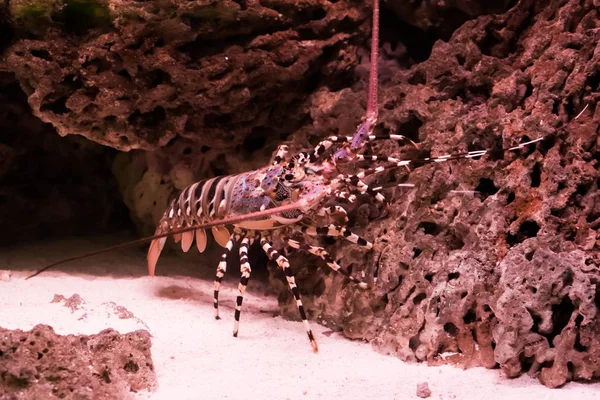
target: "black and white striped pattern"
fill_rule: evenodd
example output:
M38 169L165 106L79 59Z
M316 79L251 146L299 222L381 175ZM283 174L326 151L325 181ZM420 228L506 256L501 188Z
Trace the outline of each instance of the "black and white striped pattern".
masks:
M402 160L397 158L384 155L371 155L359 154L355 156L359 160L377 161L393 163L397 167L407 166L413 164L440 163L455 160L476 158L487 154L492 150L486 149L488 150L479 150L443 155L434 157L418 158ZM499 152L504 152L520 150L533 144L544 140L544 136L536 139L525 142L518 145L506 148L500 149ZM361 178L369 174L369 170L356 174ZM384 171L378 166L378 168L373 169L371 173Z
M239 330L239 323L244 294L250 278L251 268L248 257L249 248L254 239L251 239L246 236L241 242L239 249L240 265L241 275L238 287L238 295L236 299L235 313L234 316L235 320L234 325L233 336L237 337Z
M325 207L321 208L317 213L318 215L323 216L329 215L330 216L336 215L341 215L343 219L343 224L346 225L349 221L348 217L347 212L343 207L336 205L332 205L334 206Z
M343 275L349 279L349 280L358 285L359 288L363 289L367 289L368 287L367 283L364 282L351 276L350 273L339 265L324 248L307 244L308 243L301 242L284 237L283 239L286 244L293 248L303 251L307 252L320 257L331 269Z
M326 138L316 145L313 152L310 155L310 163L314 163L321 159L322 155L328 150L335 144L348 144L352 143L353 137L351 136L338 136L334 135ZM406 137L402 135L396 134L381 134L379 135L367 135L368 141L381 140L385 140L408 141L416 147L416 144Z
M295 279L288 260L276 250L272 246L267 239L263 237L260 241L261 246L269 258L277 263L279 267L283 269L289 286L295 299L301 318L306 330L309 341L312 346L314 351L318 353L318 345L311 329L310 328L304 308L300 297L299 290L295 282Z
M277 149L274 157L271 164L273 165L277 165L284 161L286 156L288 153L289 147L286 145L279 145Z
M239 179L240 175L234 175L230 176L222 176L198 182L185 188L178 197L172 201L170 206L165 213L166 220L171 224L170 228L173 229L180 227L190 226L220 217L225 216L229 209L228 200L226 194L231 187Z
M357 187L360 194L368 194L372 196L377 201L381 203L385 202L385 197L380 193L378 193L372 189L371 185L366 184L363 180L364 177L377 173L382 172L386 169L383 167L377 167L377 168L366 170L354 175L341 175L338 179L346 183Z
M294 229L299 232L309 235L314 236L320 236L341 237L368 250L372 248L373 244L365 239L355 234L345 227L337 226L333 224L324 227L302 226L295 226Z
M347 190L341 190L333 192L336 199L344 202L353 203L355 202L357 198L356 195L352 194Z
M227 264L227 258L231 251L235 242L239 240L240 235L235 233L231 235L229 240L226 245L220 261L217 267L216 278L215 276L214 285L213 299L214 307L215 319L220 319L219 312L219 306L218 302L219 292L223 277L226 272Z

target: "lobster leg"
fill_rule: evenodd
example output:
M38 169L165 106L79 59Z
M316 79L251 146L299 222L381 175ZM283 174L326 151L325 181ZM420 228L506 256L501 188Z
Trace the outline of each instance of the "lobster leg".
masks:
M261 246L269 258L277 263L279 267L283 269L289 286L295 298L299 312L310 342L315 352L318 352L318 346L308 322L304 308L300 297L299 290L295 282L295 279L288 260L276 250L272 246L267 239L263 237L260 241Z
M282 240L287 244L293 248L303 251L308 252L314 255L318 256L333 270L340 273L346 277L351 281L356 284L361 288L365 289L369 286L366 283L350 275L350 273L339 265L324 248L307 244L308 243L301 242L284 237Z
M333 205L334 206L324 207L320 210L319 209L318 215L323 216L328 215L330 216L336 214L341 215L343 218L343 225L347 224L349 220L347 215L347 211L342 207L341 206Z
M338 226L331 224L325 227L319 227L309 226L295 227L295 229L305 234L313 236L326 236L337 237L342 236L347 240L364 248L369 249L373 248L373 244L365 239L351 232L348 228Z
M317 162L325 152L335 144L342 144L346 143L348 144L352 143L353 137L349 136L330 136L318 143L315 147L312 154L310 156L310 162L313 163ZM368 141L383 140L406 141L410 142L415 148L418 148L418 145L404 135L396 134L386 134L372 135L367 135Z
M277 165L281 163L285 158L288 152L288 146L284 144L282 144L278 146L276 151L275 156L272 160L271 165Z
M370 135L369 137L369 141L380 140L388 140L403 141L407 141L411 143L414 147L418 149L419 147L417 144L410 139L403 135L398 134L394 134L385 133L381 134L375 135Z
M335 190L334 195L336 199L345 202L354 203L356 200L356 196L347 191L336 191Z
M362 179L366 174L361 173L356 175L350 175L343 179L348 183L356 186L360 194L368 194L375 198L378 202L382 203L385 202L385 197L380 193L373 191L370 185L366 184Z
M313 163L319 160L322 155L335 143L347 143L352 141L352 137L337 136L330 136L318 143L315 147L313 151L310 155L310 162Z
M240 237L239 232L234 232L230 237L228 241L225 246L225 249L221 257L221 259L218 265L216 275L214 282L214 301L215 319L219 320L220 319L218 307L218 300L219 292L222 280L226 271L227 265L227 258L233 247L234 243L238 241Z
M238 287L239 293L236 300L234 328L233 333L234 338L238 336L240 315L241 313L241 308L245 291L247 287L251 272L251 267L248 258L248 254L249 248L253 240L245 236L242 241L239 248L240 265L241 275L240 281Z

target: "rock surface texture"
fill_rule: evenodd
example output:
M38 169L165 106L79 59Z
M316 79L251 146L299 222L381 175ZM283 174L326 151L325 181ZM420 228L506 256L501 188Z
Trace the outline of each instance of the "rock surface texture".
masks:
M98 143L120 150L143 149L155 152L123 156L116 173L126 202L139 226L147 227L158 219L166 207L169 194L203 177L258 167L265 159L251 156L268 142L273 145L310 121L305 99L322 82L339 87L349 81L357 61L356 48L369 33L368 10L363 2L321 0L246 2L200 0L185 2L175 0L142 2L114 0L14 0L9 7L16 32L25 31L23 39L15 41L4 55L5 68L14 73L20 81L34 115L53 125L60 135L78 134ZM247 158L236 156L242 150Z
M381 351L397 355L403 359L474 366L500 367L508 377L528 372L548 386L557 387L572 379L592 380L600 377L600 325L599 214L598 131L598 11L593 2L551 2L541 7L540 2L521 1L501 15L485 15L462 24L447 42L436 42L426 60L395 72L381 91L380 130L409 136L427 156L487 148L509 147L542 136L550 137L536 147L519 153L493 154L481 160L421 166L408 174L402 170L387 173L379 182L409 182L418 185L414 191L400 190L387 195L392 199L386 216L380 219L373 203L367 200L354 211L355 231L375 240L375 251L369 256L342 242L337 248L342 262L368 277L378 274L375 291L367 295L352 288L338 275L317 274L313 269L301 274L299 286L307 290L303 297L316 318L354 338L371 341ZM334 115L320 113L314 118L325 131L335 131L339 124ZM407 147L377 146L374 153L415 154ZM292 297L282 290L282 299L291 318L296 312Z
M374 252L366 253L346 243L327 243L330 251L356 274L378 278L372 291L362 292L304 255L290 255L304 302L312 317L352 338L370 341L381 351L409 360L502 368L506 375L535 374L546 386L557 387L570 380L590 380L600 378L600 224L598 123L600 17L597 0L394 2L383 3L380 102L380 119L376 131L408 135L420 148L392 143L375 144L373 152L408 157L512 146L546 135L546 140L519 152L493 153L480 160L425 165L410 171L390 170L377 179L383 184L408 181L417 187L385 192L390 204L384 213L370 198L361 198L350 214L352 230L376 242ZM363 2L314 0L284 1L96 1L30 2L12 0L6 20L15 39L5 45L2 68L16 76L36 118L51 124L61 135L75 134L128 153L118 155L113 168L124 200L139 226L148 229L161 215L172 192L203 177L264 166L275 145L285 140L295 149L305 147L330 134L352 134L364 111L368 60L361 56L369 31L369 9ZM279 272L272 274L285 316L297 318L296 306ZM73 10L87 10L90 19L73 19Z
M37 325L30 331L0 329L0 397L8 399L27 398L45 399L58 398L81 399L126 399L128 393L154 389L157 384L150 353L150 334L145 331L138 331L122 335L110 328L95 335L69 335L65 336L57 335L51 327L44 325Z

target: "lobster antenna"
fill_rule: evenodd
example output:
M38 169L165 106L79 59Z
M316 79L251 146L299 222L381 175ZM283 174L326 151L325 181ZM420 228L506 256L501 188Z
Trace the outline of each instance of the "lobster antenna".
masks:
M366 117L367 121L372 121L373 124L377 120L378 114L378 57L379 35L379 0L373 0L372 32L371 43L370 70L369 80L368 99Z
M402 167L406 167L413 164L424 164L439 163L456 160L477 158L490 153L506 153L519 150L543 141L553 135L546 135L514 146L497 149L476 150L472 151L455 153L433 157L405 159L405 160L394 159L390 157L373 155L359 155L359 159L366 160L388 162L393 164L385 167L385 171ZM586 103L583 109L572 119L560 129L564 129L576 121L587 109L590 103ZM372 170L375 173L384 171Z
M219 220L177 229L168 232L142 238L122 243L90 252L63 259L45 266L25 278L26 281L53 267L64 263L81 259L134 245L146 243L156 239L164 238L175 234L179 234L198 229L204 229L216 226L228 225L252 219L258 219L262 217L273 215L288 211L306 208L310 202L305 199L301 199L296 202L266 210L255 212L233 217L225 218Z

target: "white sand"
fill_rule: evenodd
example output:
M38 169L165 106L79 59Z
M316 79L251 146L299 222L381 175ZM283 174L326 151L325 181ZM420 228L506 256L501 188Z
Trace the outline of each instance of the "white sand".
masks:
M301 323L286 321L279 317L276 298L265 296L264 282L251 281L243 306L239 338L232 338L233 309L239 272L230 270L221 291L221 321L213 319L212 282L217 259L213 256L163 255L158 266L156 278L146 276L144 255L139 251L117 252L71 263L28 281L24 277L43 263L95 248L110 242L101 240L94 244L89 241L67 241L5 250L0 253L0 327L27 330L40 323L51 325L58 334L91 334L110 327L123 333L137 329L148 329L152 335L152 354L160 387L156 393L140 393L138 398L171 399L416 399L417 383L428 382L432 399L522 399L535 400L600 398L600 384L570 383L560 389L548 389L532 378L506 379L499 370L474 369L464 370L449 366L439 367L405 363L396 358L377 354L369 344L349 341L337 333L328 335L328 328L312 323L321 350L317 355L312 352ZM50 303L56 293L68 297L76 293L86 302L74 312L60 303ZM135 314L134 318L120 319L118 305ZM77 268L91 272L87 274L71 272ZM40 256L25 255L34 251Z

